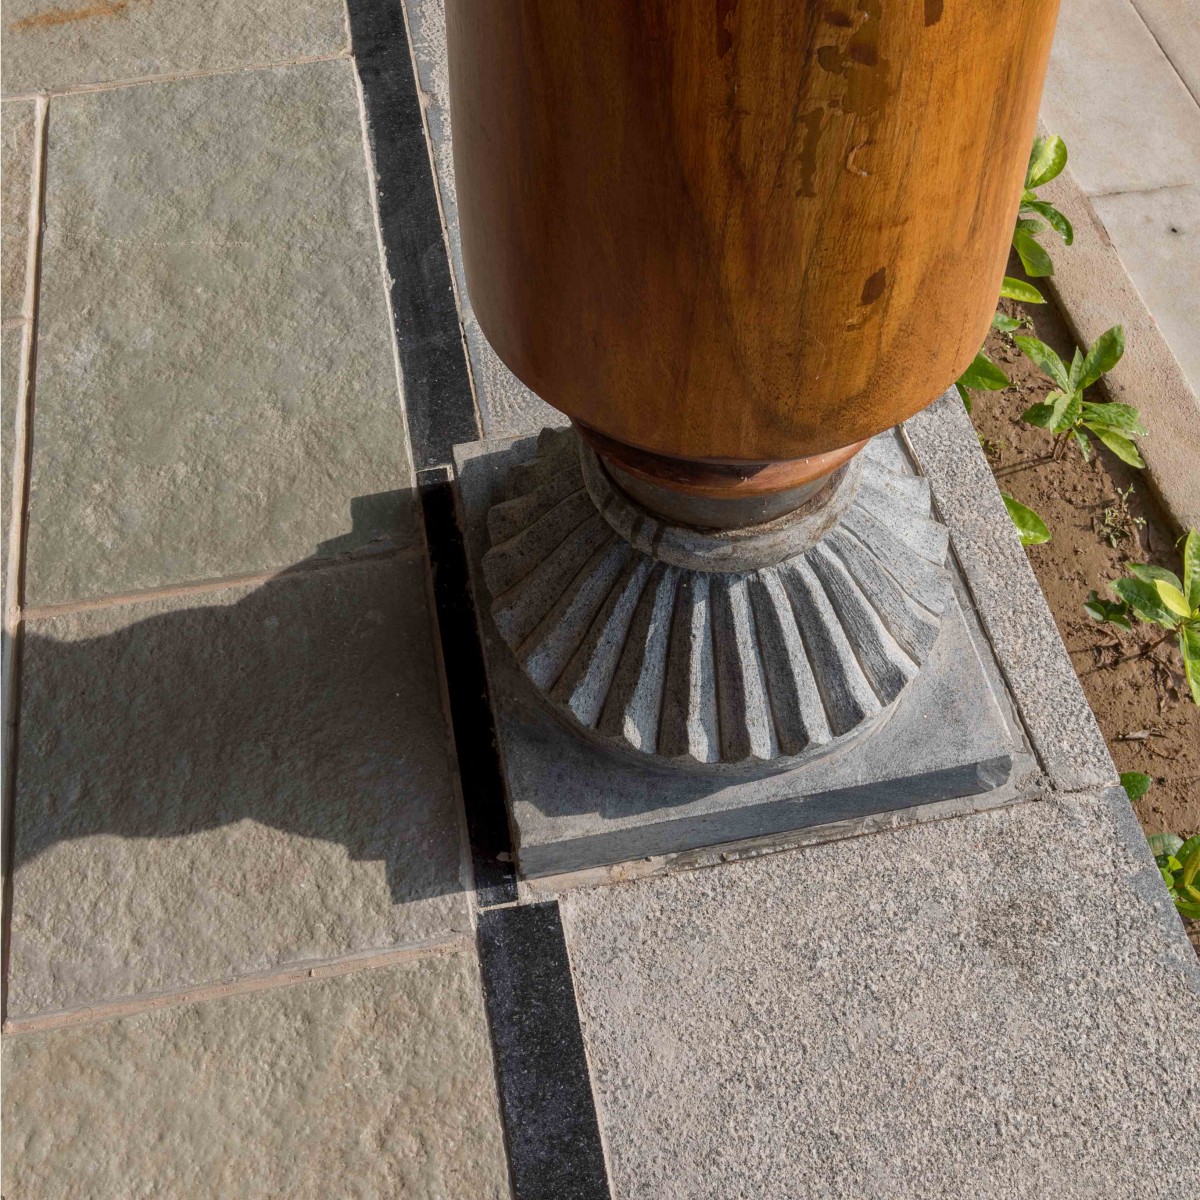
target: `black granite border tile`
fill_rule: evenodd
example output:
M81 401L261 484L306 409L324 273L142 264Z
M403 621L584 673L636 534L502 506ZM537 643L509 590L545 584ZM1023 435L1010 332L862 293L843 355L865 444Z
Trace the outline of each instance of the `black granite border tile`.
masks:
M434 468L419 474L420 497L430 555L436 613L445 671L479 907L508 903L518 899L503 781L476 618L467 578L466 557L447 468Z
M610 1192L558 901L491 909L480 913L478 933L484 990L496 1057L502 1110L507 1133L510 1167L516 1200L609 1200Z
M415 470L448 463L453 445L479 439L481 427L471 388L465 352L402 7L400 0L348 0L352 47L363 90L370 143L374 160L381 230L390 282L391 303L403 380L405 404Z

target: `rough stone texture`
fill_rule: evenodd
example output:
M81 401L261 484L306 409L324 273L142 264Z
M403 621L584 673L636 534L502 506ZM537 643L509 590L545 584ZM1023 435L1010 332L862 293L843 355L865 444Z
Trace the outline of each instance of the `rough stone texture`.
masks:
M1114 244L1129 250L1129 263L1143 301L1152 313L1194 389L1200 390L1200 169L1192 185L1096 196L1092 202ZM1195 121L1200 127L1200 108L1196 109ZM1162 435L1161 428L1151 432Z
M183 582L267 571L356 548L375 538L414 538L410 458L404 434L353 68L341 61L55 98L50 126L38 355L38 418L34 433L27 600L36 606Z
M1200 489L1196 485L1196 463L1200 461L1200 401L1129 273L1107 231L1068 168L1039 192L1072 220L1075 237L1069 252L1057 254L1055 275L1046 281L1080 345L1091 345L1102 332L1120 322L1126 329L1126 352L1113 371L1105 376L1105 386L1114 399L1137 406L1152 436L1139 442L1151 482L1179 530L1200 526ZM1180 229L1196 227L1193 218Z
M15 827L9 1012L18 1015L206 982L305 960L438 938L470 927L461 881L460 839L426 608L424 565L408 557L307 572L266 585L31 621L26 626Z
M533 432L546 425L565 425L567 418L542 401L508 370L487 341L471 308L462 260L452 152L444 0L403 0L408 22L442 211L445 221L460 313L470 359L476 396L486 435L494 437Z
M209 69L226 69L342 52L349 46L344 7L335 0L271 0L252 4L237 0L213 0L201 5L184 0L132 0L64 5L60 0L9 0L5 3L3 89L6 94Z
M239 1198L411 1197L423 1200L498 1200L509 1195L488 1044L474 958L461 952L272 991L183 1006L44 1033L9 1036L4 1040L4 1193L13 1199L126 1200L133 1197Z
M976 796L1013 779L1025 783L1032 765L1012 716L1011 707L963 591L948 607L928 660L887 719L857 743L831 745L824 756L768 778L717 778L675 768L647 772L644 759L614 754L612 740L599 747L554 717L521 673L488 612L480 585L477 589L488 668L520 866L527 875L569 871L771 835L787 835L798 829L860 819L865 827L880 824L873 817L921 803ZM508 466L529 444L497 441L457 448L458 486L473 577L481 584L481 560L487 545L486 514L503 491ZM976 800L964 799L963 810L977 808ZM729 651L731 638L725 637L718 648Z
M2 155L0 159L0 211L2 215L0 227L0 316L5 321L22 317L24 313L32 173L36 127L35 101L7 101L0 106L0 132L2 136Z
M7 583L14 458L16 451L15 438L18 410L21 400L18 392L24 329L20 326L3 330L0 343L0 393L3 425L0 434L0 557L0 574Z
M1054 786L1068 792L1116 782L1116 770L1024 551L1004 507L997 485L963 406L952 390L904 424L905 435L923 472L932 486L936 510L950 530L952 548L964 573L979 616L1019 708L1024 725Z
M1200 1005L1197 965L1121 791L1040 803L638 883L567 893L561 902L614 1200L753 1197L1080 1198L1139 1200L1193 1193L1200 1184L1200 1097L1191 1073Z

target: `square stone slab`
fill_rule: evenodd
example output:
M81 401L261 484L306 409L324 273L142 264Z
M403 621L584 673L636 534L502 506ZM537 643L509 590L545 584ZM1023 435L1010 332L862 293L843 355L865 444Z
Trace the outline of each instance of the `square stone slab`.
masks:
M469 929L459 825L427 612L425 566L417 556L408 556L305 572L265 584L27 621L25 626L15 811L9 1012L16 1017L264 972L300 962L446 939Z
M4 1039L4 1195L15 1200L130 1200L138 1196L182 1200L318 1200L405 1197L423 1200L501 1200L510 1196L477 965L468 950L303 984L194 1003L45 1032L10 1035Z
M494 440L456 448L457 486L483 638L520 869L528 876L547 875L747 840L781 836L810 827L838 824L842 836L850 823L915 806L961 799L965 811L980 806L970 798L995 791L997 800L1012 794L1004 785L1029 778L1034 763L960 576L929 659L883 726L825 757L775 775L740 781L662 769L607 753L547 712L494 627L480 564L487 547L486 512L502 494L508 467L531 457L535 438Z
M185 583L264 573L353 550L375 540L409 543L416 537L410 456L403 421L354 68L346 60L53 98L49 123L25 602L38 607Z

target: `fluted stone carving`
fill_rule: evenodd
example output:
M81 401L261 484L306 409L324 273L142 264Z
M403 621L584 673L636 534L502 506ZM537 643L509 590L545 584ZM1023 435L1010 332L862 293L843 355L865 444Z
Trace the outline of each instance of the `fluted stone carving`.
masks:
M491 547L483 561L494 623L532 683L558 713L588 734L618 749L703 771L780 770L839 746L886 718L926 657L936 637L949 590L946 529L932 517L927 482L907 472L892 433L882 434L833 478L824 492L794 515L746 530L709 533L664 523L617 491L590 450L569 430L543 430L534 460L510 469L504 499L487 516Z

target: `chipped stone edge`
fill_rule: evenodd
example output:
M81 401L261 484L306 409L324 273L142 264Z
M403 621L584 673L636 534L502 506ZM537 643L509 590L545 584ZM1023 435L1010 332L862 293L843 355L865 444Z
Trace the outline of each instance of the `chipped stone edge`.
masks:
M1021 719L1053 787L1059 792L1076 792L1117 784L1118 774L1026 554L1020 544L970 420L953 388L901 426L904 440L931 485L936 511L950 531L951 547L972 594L979 618L1020 712Z

